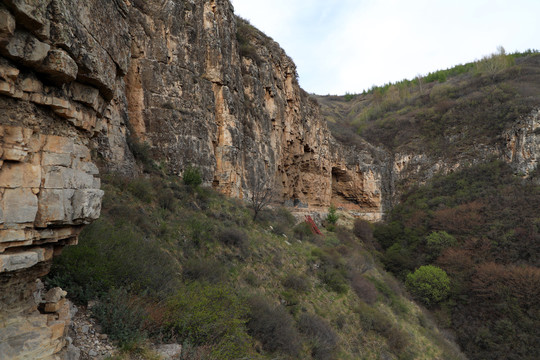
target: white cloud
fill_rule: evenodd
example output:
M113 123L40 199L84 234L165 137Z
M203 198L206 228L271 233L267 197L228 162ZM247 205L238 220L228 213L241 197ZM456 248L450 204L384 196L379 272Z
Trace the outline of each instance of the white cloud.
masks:
M233 0L236 13L251 20L252 24L277 40L297 64L301 85L308 91L324 94L329 93L360 92L374 84L380 85L386 82L395 81L477 59L494 51L498 45L502 45L509 51L540 48L540 23L536 18L540 10L540 1L534 0L407 0L338 0L275 0L271 1L251 0Z

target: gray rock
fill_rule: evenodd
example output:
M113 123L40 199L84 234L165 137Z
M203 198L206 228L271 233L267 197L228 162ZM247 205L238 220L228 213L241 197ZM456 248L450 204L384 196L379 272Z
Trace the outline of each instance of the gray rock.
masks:
M42 65L37 69L48 76L48 78L60 84L70 82L76 79L78 71L78 67L76 63L65 51L58 49L50 50Z
M17 14L18 22L28 29L35 32L37 36L47 37L47 33L49 26L49 22L46 16L47 8L51 1L52 0L5 0L4 2Z
M3 54L10 58L18 61L27 66L34 67L38 67L46 57L50 49L50 45L40 41L32 35L24 31L16 30L13 36L9 41L9 42L2 50Z
M166 360L172 359L176 358L180 356L182 351L182 346L179 344L174 343L172 344L162 344L156 347L155 351Z
M70 343L67 347L66 353L65 356L63 360L79 360L81 355L81 350Z
M55 303L59 301L67 295L67 292L63 290L59 287L56 287L51 289L45 294L44 298L44 302L49 303Z
M24 223L33 222L36 217L38 206L37 196L32 192L30 188L18 188L14 189L5 189L0 205L3 207L4 223Z
M7 41L13 34L15 30L16 24L15 19L12 15L6 8L0 7L0 42Z

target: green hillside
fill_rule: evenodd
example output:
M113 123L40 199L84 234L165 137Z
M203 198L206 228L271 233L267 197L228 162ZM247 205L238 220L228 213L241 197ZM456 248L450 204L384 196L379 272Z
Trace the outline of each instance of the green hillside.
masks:
M540 56L536 51L507 55L502 52L479 61L432 73L426 76L373 88L363 94L339 96L316 96L333 133L338 139L347 144L355 142L354 132L374 144L383 146L393 152L403 152L425 153L435 157L452 158L458 156L474 155L474 144L494 144L505 127L538 106L540 98Z
M410 300L398 282L382 269L373 255L371 225L358 220L354 231L330 224L334 231L323 230L324 236L313 235L306 223L294 226L295 220L285 208L265 209L254 222L252 212L239 201L225 198L211 190L154 174L144 178L129 180L109 174L104 181L105 196L102 217L83 231L78 246L70 247L56 260L48 280L48 284L62 286L78 304L84 304L90 300L99 300L92 312L105 331L125 349L119 358L127 358L136 353L150 355L139 350L152 342L177 342L184 345L186 359L377 359L464 359L459 351L437 328L429 316Z
M354 145L360 137L384 148L391 154L406 154L423 155L426 162L452 165L460 162L460 169L436 175L403 173L395 208L388 215L385 223L376 224L375 236L380 258L386 269L398 277L418 301L423 302L435 316L439 325L447 328L457 336L457 342L470 359L535 359L539 353L540 306L536 299L540 298L540 182L538 166L527 178L496 158L496 148L504 145L503 132L540 105L540 55L535 51L507 55L500 51L480 61L429 74L424 77L373 88L365 94L317 97L334 135L345 144ZM419 177L427 182L418 184Z

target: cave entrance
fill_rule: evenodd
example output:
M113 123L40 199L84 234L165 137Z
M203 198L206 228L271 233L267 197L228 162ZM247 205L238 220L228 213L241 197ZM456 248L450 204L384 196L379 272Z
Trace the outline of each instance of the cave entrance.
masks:
M351 181L351 177L347 172L346 170L341 169L337 167L333 167L331 171L332 175L332 187L333 189L337 186L338 188L341 182L341 184Z

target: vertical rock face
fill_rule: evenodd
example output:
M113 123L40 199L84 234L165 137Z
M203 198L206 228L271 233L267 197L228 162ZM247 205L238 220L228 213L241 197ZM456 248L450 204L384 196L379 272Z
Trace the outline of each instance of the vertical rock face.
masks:
M133 170L132 156L127 149L125 137L126 101L123 93L124 83L122 77L127 71L130 57L130 41L123 3L107 1L5 0L0 5L0 359L57 359L67 345L65 337L70 320L69 304L60 289L43 301L36 279L48 272L53 255L58 254L64 245L75 244L81 228L99 217L103 192L100 188L99 172L95 162L97 153L107 160L104 167L129 172ZM110 34L104 24L109 22L114 28Z
M245 23L239 22L239 26L250 27L249 36L242 45L236 41L237 23L230 2L225 0L188 2L154 0L135 3L129 10L130 31L133 37L131 65L126 78L126 92L131 126L138 137L150 143L157 157L165 158L171 173L181 174L187 164L194 164L202 169L205 181L229 196L246 198L261 181L275 187L282 200L301 207L326 208L332 202L378 219L382 211L381 169L371 155L373 149L366 148L370 162L364 163L362 157L345 159L339 145L330 146L331 137L326 125L319 113L318 106L297 84L295 64L274 41ZM240 56L241 45L252 47L252 56ZM339 176L344 171L351 176Z
M163 161L170 173L180 175L189 163L202 169L205 182L228 195L241 198L248 198L258 184L264 183L276 189L278 200L300 208L324 210L332 203L372 219L379 219L385 206L384 153L366 144L362 149L345 149L333 141L316 104L298 85L294 63L274 41L236 18L229 0L1 0L0 5L0 358L45 359L58 357L65 344L65 326L70 321L65 301L43 303L37 294L35 279L47 273L52 257L68 244L74 244L81 229L100 215L101 196L98 165L101 170L135 174L138 170L127 144L127 135L150 144L156 160ZM249 30L239 43L237 25Z
M540 110L534 110L527 116L516 122L513 127L503 134L503 138L506 144L506 148L502 149L502 157L514 167L518 173L524 176L528 176L532 172L538 169L540 149Z

